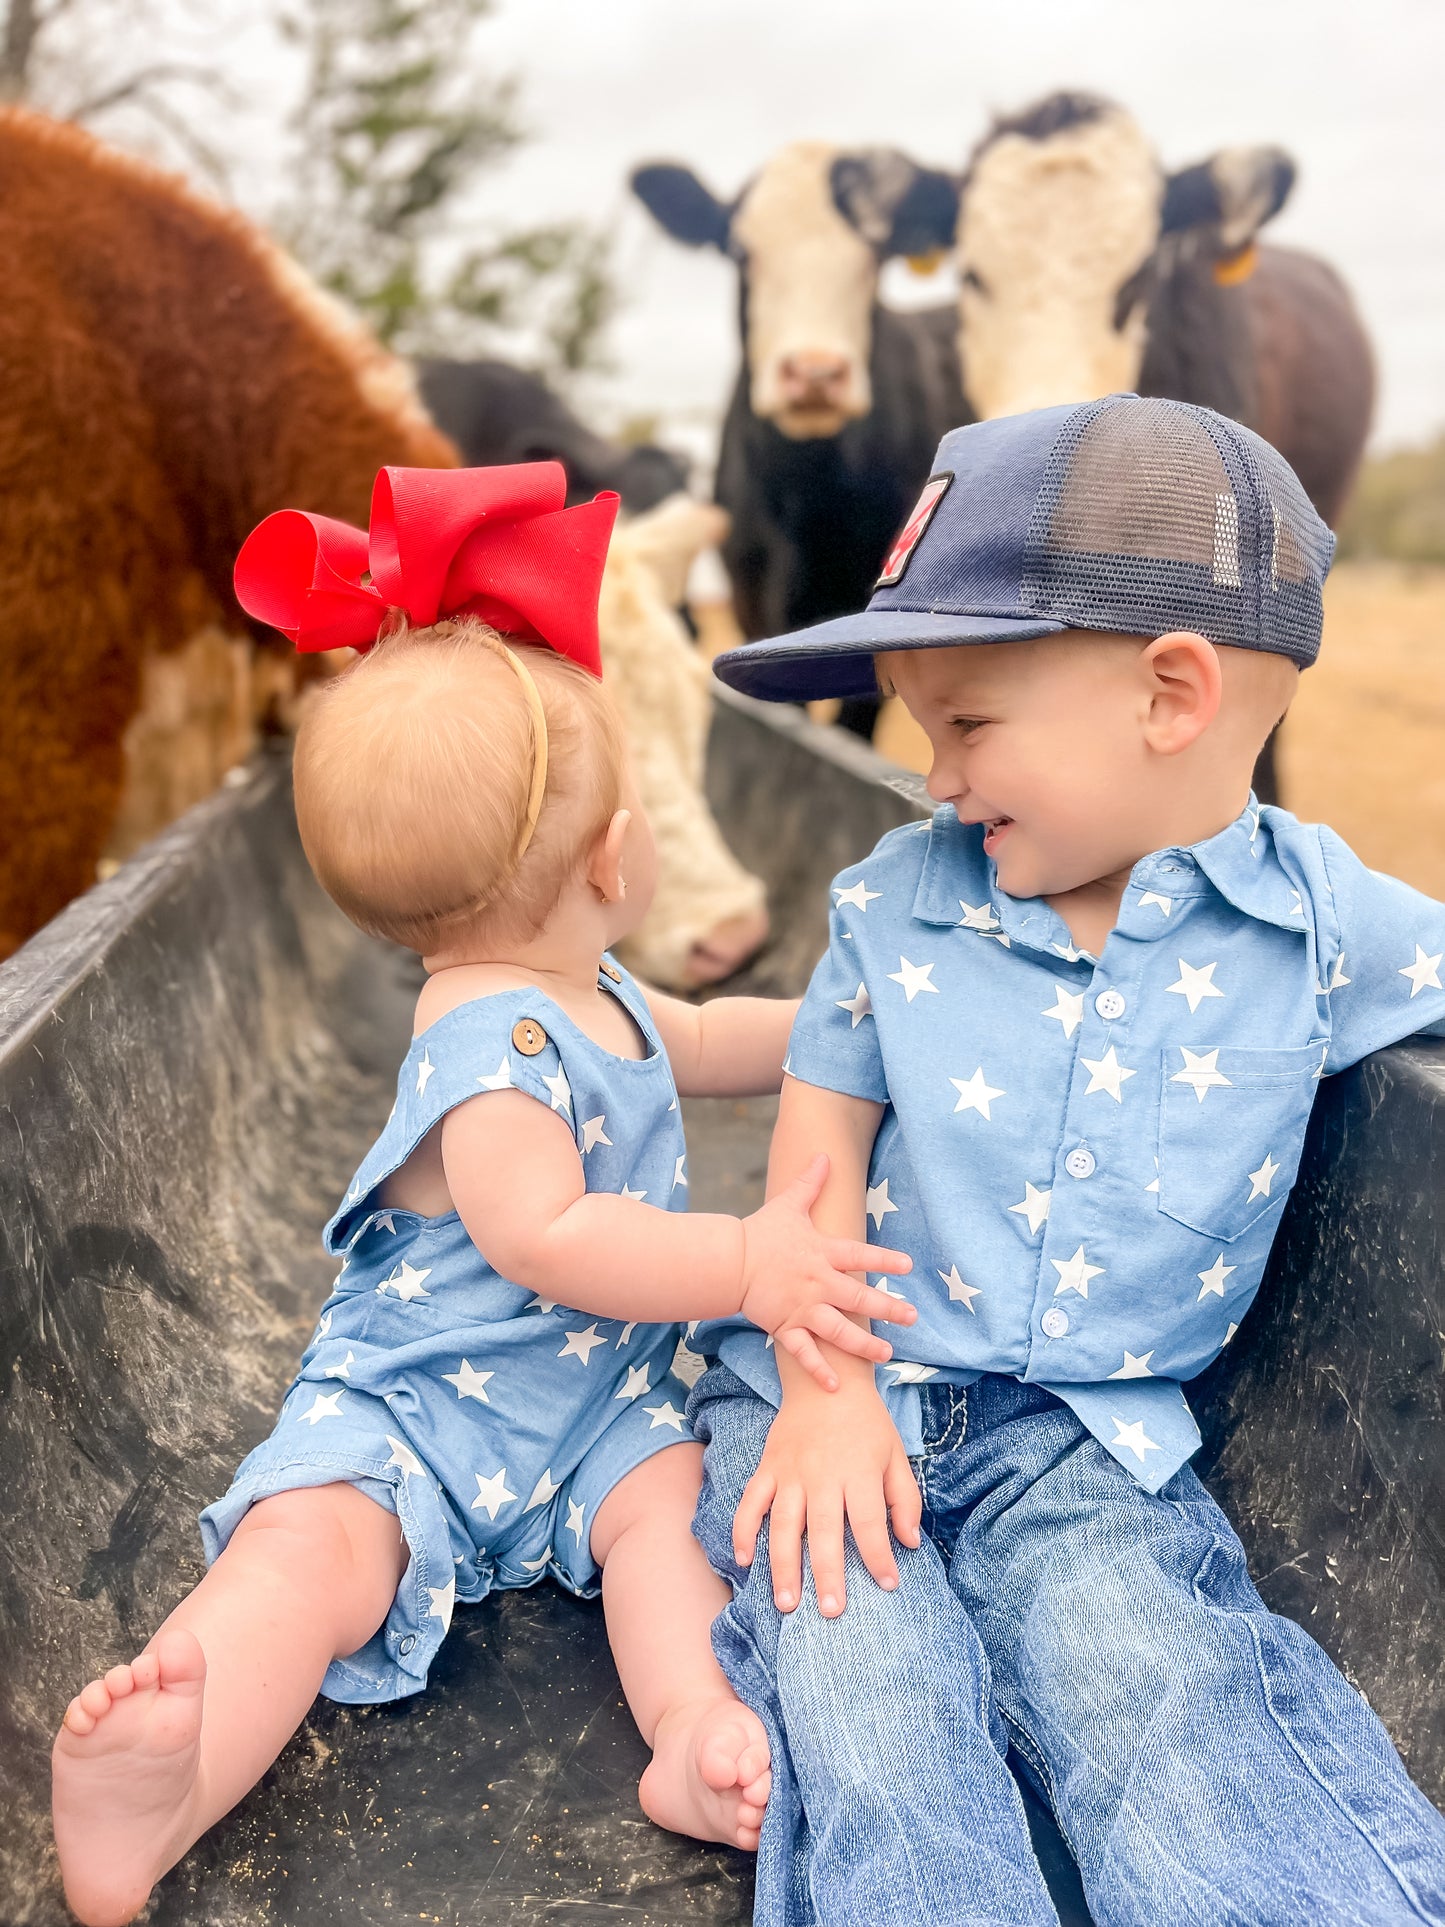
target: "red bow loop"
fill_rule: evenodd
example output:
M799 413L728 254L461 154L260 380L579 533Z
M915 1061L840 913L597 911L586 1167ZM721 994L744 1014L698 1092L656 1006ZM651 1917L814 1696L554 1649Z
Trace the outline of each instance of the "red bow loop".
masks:
M235 568L236 596L250 614L282 630L302 650L372 646L387 607L400 607L418 627L452 615L471 613L518 640L543 643L600 678L597 609L602 573L619 497L607 492L576 508L565 509L566 473L558 462L464 470L383 468L374 485L369 535L327 518L286 510L267 518L247 539Z

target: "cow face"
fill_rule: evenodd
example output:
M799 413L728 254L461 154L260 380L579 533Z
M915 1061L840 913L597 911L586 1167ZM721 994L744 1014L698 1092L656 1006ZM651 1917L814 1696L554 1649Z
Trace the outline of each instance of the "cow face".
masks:
M1190 255L1210 257L1219 280L1248 270L1255 231L1282 205L1294 177L1289 160L1276 148L1233 148L1167 179L1136 122L1120 108L1089 95L1058 94L994 128L975 152L963 184L958 231L959 343L968 400L986 418L1133 389L1137 384L1146 346L1150 301L1161 280Z
M958 194L950 176L924 169L891 148L847 152L819 142L799 142L782 149L764 166L732 205L721 204L687 168L658 165L637 169L632 188L667 232L690 246L715 245L736 258L743 278L743 331L752 410L794 439L826 438L871 410L872 317L881 262L892 254L922 256L951 244Z

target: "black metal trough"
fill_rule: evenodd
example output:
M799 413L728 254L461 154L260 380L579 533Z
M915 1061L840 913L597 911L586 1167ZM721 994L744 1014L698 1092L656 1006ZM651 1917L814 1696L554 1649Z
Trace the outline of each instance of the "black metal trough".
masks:
M385 1116L410 1017L415 965L352 931L312 884L295 835L284 758L260 762L55 922L0 971L0 1919L12 1927L64 1920L48 1835L48 1744L67 1697L87 1677L134 1652L201 1567L194 1516L268 1424L331 1275L316 1235L363 1146ZM1197 1386L1207 1442L1201 1467L1239 1525L1265 1598L1309 1627L1368 1695L1431 1797L1445 1798L1445 1285L1437 1172L1445 1167L1445 1044L1391 1049L1322 1088L1304 1164L1260 1301L1227 1355ZM645 1757L621 1700L597 1611L547 1586L459 1613L425 1696L379 1710L319 1707L263 1785L161 1885L150 1919L199 1927L396 1923L743 1922L750 1911L747 1860L660 1834L637 1811L633 1789ZM888 767L853 740L725 696L711 746L712 797L735 849L769 880L778 933L751 986L795 990L823 944L827 879L916 807ZM716 1103L690 1106L695 1206L738 1209L760 1196L771 1105ZM1067 1922L1087 1921L1063 1846L1038 1815L1038 1841Z

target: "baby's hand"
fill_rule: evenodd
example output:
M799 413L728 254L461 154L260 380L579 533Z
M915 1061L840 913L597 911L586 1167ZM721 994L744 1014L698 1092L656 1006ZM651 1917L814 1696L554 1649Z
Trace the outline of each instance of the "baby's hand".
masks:
M775 1601L781 1611L793 1611L801 1597L804 1529L820 1611L829 1618L844 1611L844 1530L846 1522L866 1568L883 1589L896 1590L899 1578L888 1526L901 1544L915 1548L920 1542L921 1498L898 1432L871 1384L829 1399L787 1397L771 1427L759 1467L742 1494L733 1528L734 1553L740 1565L751 1566L761 1525L771 1512L770 1559Z
M837 1390L837 1376L817 1348L815 1336L861 1358L880 1363L891 1357L892 1347L852 1321L849 1314L910 1326L917 1318L914 1306L847 1275L866 1270L901 1276L912 1269L906 1254L852 1240L825 1237L815 1230L809 1214L826 1181L830 1163L819 1154L804 1173L743 1223L744 1249L742 1315L774 1337L827 1391Z

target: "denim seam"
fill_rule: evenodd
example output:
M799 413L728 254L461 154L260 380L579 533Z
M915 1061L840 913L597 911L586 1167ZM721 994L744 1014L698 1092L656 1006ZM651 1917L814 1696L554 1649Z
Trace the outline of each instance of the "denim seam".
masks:
M1080 1865L1080 1856L1059 1803L1053 1774L1046 1758L1032 1736L1017 1717L1001 1704L998 1710L1010 1732L1013 1743L1022 1756L1027 1759L1042 1780L1050 1811L1061 1836L1076 1865Z
M1345 1816L1397 1885L1402 1896L1425 1927L1435 1927L1431 1917L1425 1912L1405 1877L1347 1803L1317 1768L1307 1752L1299 1743L1274 1703L1257 1627L1245 1615L1237 1615L1242 1618L1253 1646L1261 1691L1266 1706L1278 1729L1305 1769L1327 1796Z

